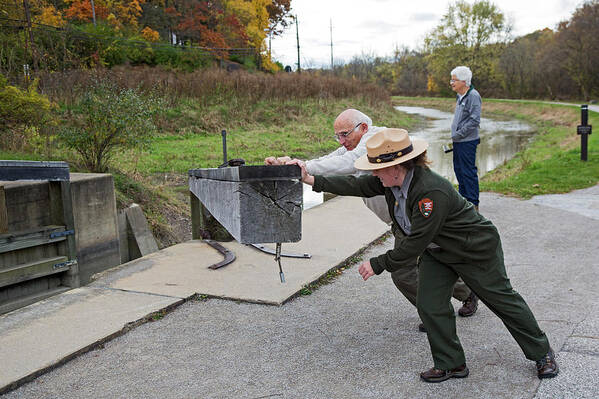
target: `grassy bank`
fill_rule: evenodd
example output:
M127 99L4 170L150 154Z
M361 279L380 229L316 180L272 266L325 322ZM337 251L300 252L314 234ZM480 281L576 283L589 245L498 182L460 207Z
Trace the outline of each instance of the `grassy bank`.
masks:
M599 182L599 135L593 133L589 138L588 162L580 162L580 137L576 133L576 127L580 122L580 108L569 106L530 101L514 101L483 99L483 116L520 119L534 126L538 132L528 147L515 155L512 159L484 176L481 180L480 186L482 191L492 191L527 198L539 194L562 193L594 185ZM452 112L455 103L455 99L430 98L393 97L394 105L405 105L424 106ZM589 111L589 124L599 126L599 113Z
M233 118L223 123L222 128L227 130L227 149L229 158L244 158L247 164L261 164L265 157L273 155L286 155L302 159L308 159L328 153L340 145L333 137L333 123L337 114L349 107L357 108L368 114L378 124L392 126L411 126L412 120L409 116L398 113L388 104L371 104L359 99L311 100L281 102L263 101L252 105L250 112L254 120L241 124ZM189 133L194 128L192 116L197 114L197 105L194 100L186 100L168 110L170 123L183 134L162 134L154 139L149 151L142 153L130 152L122 153L115 159L122 170L147 175L166 173L185 173L191 168L216 167L222 163L222 140L219 128L209 132Z

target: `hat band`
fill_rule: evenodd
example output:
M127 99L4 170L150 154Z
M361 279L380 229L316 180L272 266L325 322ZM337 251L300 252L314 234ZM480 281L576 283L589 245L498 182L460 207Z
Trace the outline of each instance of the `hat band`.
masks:
M393 161L398 158L413 151L413 147L411 143L409 146L401 150L394 152L389 153L381 154L375 157L367 156L369 163L384 163Z

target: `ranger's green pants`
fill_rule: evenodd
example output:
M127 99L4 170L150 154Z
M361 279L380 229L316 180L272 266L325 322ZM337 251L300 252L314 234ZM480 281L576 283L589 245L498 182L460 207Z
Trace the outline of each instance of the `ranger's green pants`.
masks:
M395 272L391 273L392 280L399 291L415 306L417 305L418 277L418 270L417 259L415 258L411 266L402 268ZM459 279L454 286L453 293L453 297L463 302L467 299L471 292L471 291L462 280ZM394 232L395 240L394 247L397 248L399 242L404 236L401 231Z
M450 302L454 284L460 276L483 303L501 319L528 359L535 361L541 359L550 349L548 340L544 332L540 329L534 316L524 300L512 287L505 270L502 248L499 243L494 259L486 262L465 264L445 264L437 260L427 250L421 257L419 267L419 280L417 306L419 314L426 328L435 368L443 370L449 370L460 366L465 363L464 352L457 336L454 310Z

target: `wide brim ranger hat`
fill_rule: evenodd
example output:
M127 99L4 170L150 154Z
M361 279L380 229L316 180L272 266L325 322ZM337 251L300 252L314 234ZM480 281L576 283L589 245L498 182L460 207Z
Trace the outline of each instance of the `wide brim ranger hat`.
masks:
M376 133L366 142L367 153L354 161L354 168L361 170L376 170L396 165L414 158L426 151L428 147L428 143L425 139L411 138L406 129L388 128Z

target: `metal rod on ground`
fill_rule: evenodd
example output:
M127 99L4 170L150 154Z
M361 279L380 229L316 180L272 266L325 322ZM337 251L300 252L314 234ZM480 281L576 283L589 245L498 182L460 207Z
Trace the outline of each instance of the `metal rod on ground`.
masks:
M281 283L285 283L285 278L284 274L282 270L281 259L281 243L276 243L276 250L275 261L279 262L278 263L279 268L280 272L280 279Z

